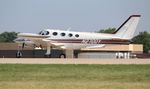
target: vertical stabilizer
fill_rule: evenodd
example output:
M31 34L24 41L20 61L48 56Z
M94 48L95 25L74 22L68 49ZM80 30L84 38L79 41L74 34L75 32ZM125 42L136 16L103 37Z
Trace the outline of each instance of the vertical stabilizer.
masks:
M121 39L125 39L129 40L133 38L136 28L138 24L139 20L141 16L142 15L131 15L118 29L114 32L115 36L116 37Z

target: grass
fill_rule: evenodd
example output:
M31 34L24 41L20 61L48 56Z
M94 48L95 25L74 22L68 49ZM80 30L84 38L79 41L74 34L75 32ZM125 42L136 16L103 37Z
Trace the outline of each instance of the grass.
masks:
M0 89L150 89L150 65L68 65L42 65L16 64L0 64Z

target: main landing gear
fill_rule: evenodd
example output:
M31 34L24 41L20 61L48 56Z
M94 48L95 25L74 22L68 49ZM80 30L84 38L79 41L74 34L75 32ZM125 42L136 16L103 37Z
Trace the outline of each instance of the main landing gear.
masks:
M66 58L66 54L65 56L64 51L60 52L56 51L57 52L53 51L52 50L52 46L49 46L48 44L47 49L47 50L44 56L46 58L52 58L50 57L59 58Z
M46 58L50 58L51 56L51 49L52 47L51 46L47 46L47 50L45 54L45 55Z
M66 55L64 54L60 54L59 58L66 58Z

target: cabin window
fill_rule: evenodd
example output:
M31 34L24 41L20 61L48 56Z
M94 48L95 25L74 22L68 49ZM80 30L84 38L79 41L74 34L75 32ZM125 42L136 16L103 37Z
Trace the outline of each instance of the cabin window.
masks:
M79 37L78 33L77 35L76 33L75 37Z
M61 36L65 36L66 34L65 33L61 33Z
M50 32L46 31L46 35L49 35L49 33Z
M70 33L69 32L68 36L71 37L74 35Z
M53 34L55 37L58 33L57 32L53 32Z

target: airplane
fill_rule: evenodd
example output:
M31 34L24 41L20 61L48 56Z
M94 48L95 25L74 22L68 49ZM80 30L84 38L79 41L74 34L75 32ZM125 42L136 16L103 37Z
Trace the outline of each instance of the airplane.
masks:
M25 39L29 41L30 40L32 44L33 44L40 47L47 47L47 53L46 51L45 55L50 55L51 53L51 48L54 47L60 48L63 49L70 49L75 50L73 49L90 48L98 48L103 47L107 44L129 44L131 39L133 38L134 34L140 18L142 16L140 15L131 15L116 31L110 34L110 33L105 34L107 33L84 32L66 31L61 30L57 29L46 29L41 31L37 34L29 33L20 33L18 34L18 38L17 37L16 42L18 42L17 39L21 39ZM24 44L27 41L23 41Z

